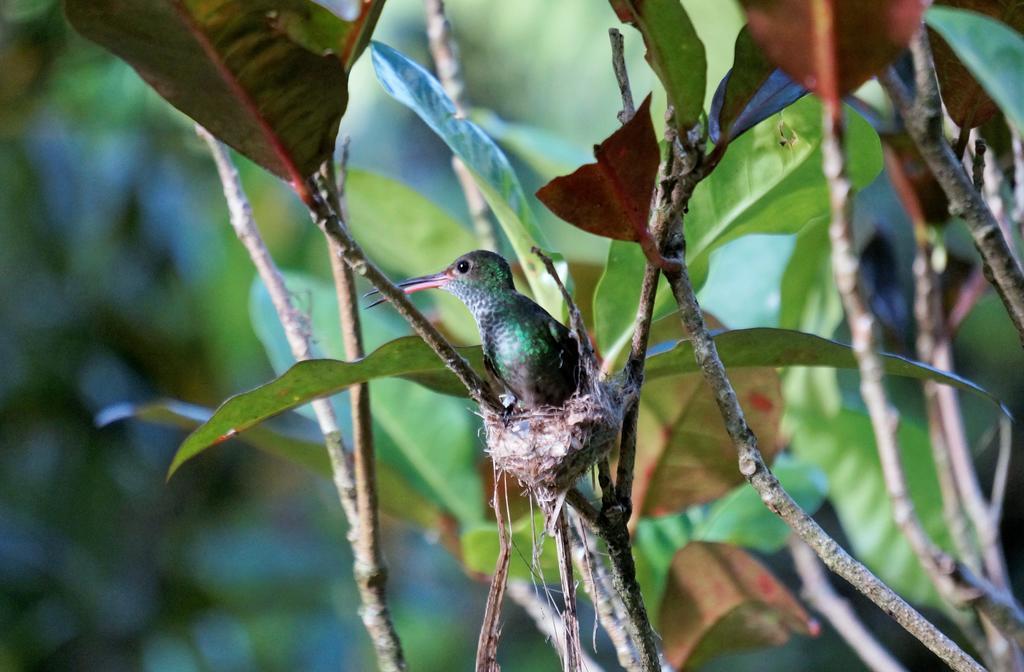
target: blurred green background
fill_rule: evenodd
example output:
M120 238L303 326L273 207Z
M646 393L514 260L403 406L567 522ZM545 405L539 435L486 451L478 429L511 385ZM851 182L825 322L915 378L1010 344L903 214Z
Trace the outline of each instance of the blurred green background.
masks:
M235 443L210 452L165 483L164 474L183 432L133 421L96 429L94 415L111 404L169 397L207 406L274 376L247 309L254 272L231 230L213 165L187 121L141 82L130 67L71 32L55 0L4 0L0 7L0 670L371 670L372 659L360 621L342 515L330 482ZM605 2L451 0L449 11L461 49L469 97L474 105L548 131L562 143L546 163L514 161L528 192L587 157L587 148L617 127L618 95L609 65L606 29L618 22ZM414 670L470 669L487 586L467 576L437 539L388 518L386 544L396 622ZM341 129L353 137L351 165L385 174L417 189L465 224L469 219L444 146L413 114L382 94L365 57L352 73L350 106ZM956 345L960 372L988 386L1024 415L1022 353L998 301L988 295L971 316ZM258 168L239 160L258 220L280 266L328 277L322 239L288 189ZM709 95L728 67L741 16L732 1L686 0L709 53ZM817 640L796 640L770 653L770 670L863 669L826 624ZM555 654L518 609L509 604L501 651L509 670L558 670ZM890 224L904 300L909 293L910 241L887 186L878 183L857 200L863 236L882 218ZM376 36L422 63L429 63L419 0L389 0ZM606 242L574 232L535 206L554 244L586 273L604 262ZM873 608L851 595L863 618L911 669L935 669L932 657ZM757 296L756 306L716 284L714 267L704 298L730 326L752 326L778 296ZM1022 470L1014 464L1003 530L1014 581L1024 584L1024 544L1013 532L1021 523ZM634 32L627 40L634 90L638 96L655 87ZM970 397L964 401L970 433L976 443L993 422L992 408ZM716 670L766 669L764 652L726 657L705 667ZM919 418L920 401L913 385L897 386L899 406ZM797 585L784 552L767 560L794 589ZM988 483L995 455L991 448L978 454L982 483ZM613 668L610 645L603 640L597 657ZM842 537L827 506L818 517ZM589 632L594 618L585 609L582 627ZM757 283L757 267L742 270ZM951 243L970 256L969 244Z

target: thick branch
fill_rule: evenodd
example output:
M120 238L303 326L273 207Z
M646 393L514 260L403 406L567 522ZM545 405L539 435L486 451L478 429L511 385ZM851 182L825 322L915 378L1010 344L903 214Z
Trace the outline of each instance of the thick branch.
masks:
M354 553L354 571L363 604L361 615L367 630L371 633L381 670L405 670L406 666L401 645L391 617L386 595L387 569L381 545L378 497L369 384L363 383L349 388L353 436L356 495L359 524L349 531ZM340 323L346 359L353 361L364 357L364 352L355 283L351 270L340 258L336 245L330 238L326 238L339 309ZM331 163L325 164L323 185L327 189L323 195L347 222L344 194L348 144L347 137L343 143L340 178L336 189Z
M808 601L813 608L825 617L867 667L876 672L905 672L905 668L879 643L860 620L848 602L835 592L814 551L795 536L790 536L789 541L789 548L794 561L794 565L802 583L801 595Z
M982 672L983 668L862 564L854 559L807 514L802 510L784 489L765 463L755 437L747 422L706 325L686 270L680 274L667 277L680 306L683 326L694 347L695 358L706 382L713 391L727 431L738 453L740 471L757 491L763 503L774 512L805 542L810 546L829 569L847 581L955 670Z
M407 669L399 640L390 617L384 589L385 575L379 545L379 534L373 476L372 442L369 446L369 472L357 453L354 483L349 457L345 453L333 408L328 400L317 400L313 405L327 448L340 501L349 523L349 538L355 556L354 571L360 590L363 620L375 648L381 669L396 672ZM273 261L260 235L236 170L225 148L203 128L197 126L197 133L208 145L219 172L236 234L247 250L270 296L279 320L284 328L293 356L299 361L312 358L311 334L307 317L295 308L283 278ZM363 433L356 432L357 447L367 440L368 429ZM348 327L358 330L358 322ZM358 450L367 450L364 443ZM367 405L365 420L369 421Z
M427 33L430 50L438 76L444 90L453 103L458 116L466 117L465 87L462 77L457 45L445 12L444 0L424 0ZM482 248L497 251L497 237L494 225L488 215L488 206L470 171L459 157L452 156L452 165L463 192L478 241Z
M943 136L941 110L930 50L926 32L922 29L912 44L917 82L917 95L914 101L892 68L879 79L899 110L909 133L949 200L950 214L963 218L982 257L986 277L996 289L1023 343L1024 339L1024 275L1019 264L1012 255L997 222Z
M336 252L356 274L366 278L395 309L459 379L473 400L482 405L487 405L497 413L502 408L488 386L456 350L412 303L401 289L394 285L380 269L369 259L341 223L338 215L328 202L319 195L319 189L309 205L311 216L316 224L336 244Z

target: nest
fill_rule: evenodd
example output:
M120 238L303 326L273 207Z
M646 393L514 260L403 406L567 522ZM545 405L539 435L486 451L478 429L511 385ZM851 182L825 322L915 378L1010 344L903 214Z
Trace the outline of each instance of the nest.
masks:
M584 385L560 407L546 407L517 411L508 416L486 410L483 417L488 450L496 469L514 476L541 505L557 500L560 504L565 492L611 450L620 431L624 404L623 386L617 381L602 381L592 355L584 361Z

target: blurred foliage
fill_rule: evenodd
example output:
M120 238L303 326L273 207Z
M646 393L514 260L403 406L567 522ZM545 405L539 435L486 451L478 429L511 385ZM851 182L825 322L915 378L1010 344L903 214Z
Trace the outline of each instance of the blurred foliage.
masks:
M0 8L0 455L0 670L73 669L132 670L371 669L372 659L357 609L343 519L330 481L234 440L188 465L165 484L166 469L185 434L225 397L269 380L292 364L265 294L230 228L215 172L188 120L166 104L125 64L71 33L55 0L8 0ZM430 273L473 244L464 203L450 168L450 151L491 153L475 169L515 249L541 238L569 262L578 298L605 354L620 353L637 298L628 288L643 260L634 246L586 235L555 219L525 195L588 158L585 148L614 131L619 103L604 33L617 17L606 3L451 1L448 8L460 44L474 116L511 157L506 161L484 132L465 122L446 124L437 91L406 92L404 108L385 96L366 57L353 70L343 131L353 136L349 200L356 236L390 274ZM397 624L414 670L468 669L486 591L474 573L492 564L494 535L485 500L492 486L476 419L464 400L441 396L406 380L372 383L392 601ZM824 184L820 176L820 106L809 97L758 125L732 143L720 170L697 191L687 223L703 305L732 328L781 327L845 340L828 265ZM774 442L781 393L774 369L756 369L744 403L761 404L768 453L793 445L776 464L797 498L876 571L923 605L933 598L891 523L854 376L827 369L791 369L782 374L785 421ZM673 636L685 635L662 596L685 592L669 568L692 574L679 550L716 555L793 590L798 586L781 545L786 531L747 488L725 478L710 495L680 497L673 477L649 508L668 515L639 522L637 554L645 591ZM341 356L323 241L288 188L253 164L238 160L263 232L325 356ZM858 193L858 239L864 246L879 230L891 238L886 303L909 305L912 237L884 176L869 185L880 165L877 137L864 121L851 116L850 149ZM960 375L976 380L1024 414L1023 356L999 301L987 295L969 317L956 343ZM683 83L704 92L704 109L730 66L743 15L733 1L684 0L708 68L707 78ZM695 432L714 418L709 403L680 377L663 379L645 404L653 436L669 426L665 447L649 441L651 464L677 461L671 432ZM892 380L918 510L944 544L916 381ZM419 1L390 0L374 37L395 48L390 65L429 64ZM509 605L500 654L508 670L555 670L558 661L528 619ZM243 439L322 471L310 420L296 412ZM813 670L839 658L846 670L860 667L828 628L812 646L800 636L771 651L772 669ZM836 585L910 669L933 669L929 655L847 587ZM998 412L987 399L961 394L983 484L989 482L995 454L981 440ZM636 95L653 90L655 128L666 103L638 33L629 33L626 49ZM416 301L460 343L474 343L474 326L451 296L427 296ZM370 349L408 332L385 306L364 313ZM188 400L117 410L150 420L95 426L96 414L120 402L144 403L158 398ZM721 656L701 670L764 670L764 652ZM1024 471L1013 465L1004 529L1020 524ZM533 526L524 514L517 527L518 572L528 576ZM1005 535L1013 580L1024 583L1024 548L1017 536ZM655 353L678 338L676 320L655 323ZM973 260L955 221L945 231L948 249ZM724 618L701 625L725 640L742 624ZM598 658L613 667L611 646L600 638ZM711 637L700 650L702 662L721 650ZM892 347L901 351L914 334L895 333ZM534 289L549 289L527 268Z

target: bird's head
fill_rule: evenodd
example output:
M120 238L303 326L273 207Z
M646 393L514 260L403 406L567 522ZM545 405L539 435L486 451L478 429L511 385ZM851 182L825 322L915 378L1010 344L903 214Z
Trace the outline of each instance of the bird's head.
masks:
M473 311L484 302L505 292L515 291L511 270L505 259L496 253L484 250L477 250L462 255L441 272L402 281L396 284L407 294L434 288L442 289L454 295L461 300Z

